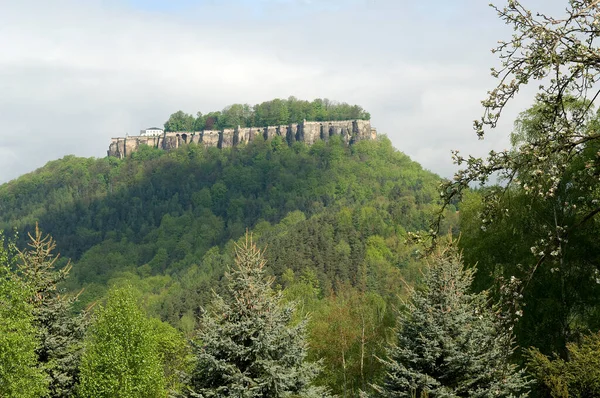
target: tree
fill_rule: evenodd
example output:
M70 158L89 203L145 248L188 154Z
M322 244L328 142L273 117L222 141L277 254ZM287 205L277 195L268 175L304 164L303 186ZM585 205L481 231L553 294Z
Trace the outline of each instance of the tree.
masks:
M131 287L112 289L109 293L105 306L100 308L86 338L81 367L81 381L79 392L82 397L130 398L164 397L166 393L164 371L153 325L144 315L138 306L136 297Z
M385 332L389 329L384 323L386 302L376 293L364 293L348 284L344 284L336 289L338 293L327 298L316 308L310 327L311 346L313 354L323 358L324 370L321 379L332 388L332 392L342 397L355 396L360 389L365 389L367 385L366 380L374 380L380 374L381 364L375 358L383 354L386 338Z
M19 261L17 265L20 278L30 289L29 302L33 303L33 322L40 344L36 349L37 359L47 375L49 382L49 397L66 397L71 395L78 380L83 338L87 322L83 315L71 315L72 305L77 298L70 298L59 293L58 284L65 280L71 268L69 264L58 270L56 264L59 257L52 255L56 245L51 236L44 236L36 223L35 233L29 235L30 241L28 249L19 253Z
M37 366L35 350L38 344L33 323L33 306L30 300L32 289L16 276L12 271L16 250L12 241L5 246L5 238L0 232L0 397L7 398L19 397L30 398L44 396L47 390L47 381L41 368Z
M165 131L171 132L176 131L193 131L196 123L196 119L191 114L187 114L180 110L172 114L169 118L164 125Z
M399 316L396 345L390 347L384 365L388 371L382 386L374 386L380 397L506 397L525 396L528 383L521 372L508 362L513 350L511 334L503 328L494 311L488 307L488 301L485 293L470 293L469 289L473 278L473 270L463 268L461 255L450 245L435 252L424 278L423 289L414 291L404 311Z
M447 205L460 198L463 191L475 183L486 184L493 175L499 177L503 184L487 192L484 198L485 208L482 214L482 225L497 221L504 210L497 206L500 197L509 194L513 188L522 189L532 201L559 200L564 192L580 193L577 204L562 200L559 205L570 210L572 216L563 219L555 217L543 226L544 232L532 248L537 260L532 262L530 269L532 274L543 263L552 263L554 268L560 267L561 257L569 238L575 231L595 222L600 209L600 202L597 198L597 182L600 175L600 136L596 123L589 125L590 111L600 92L595 84L600 74L600 50L595 40L598 34L597 16L600 12L600 2L593 0L570 0L562 18L528 10L518 0L509 0L504 8L493 6L502 20L516 31L510 40L500 42L493 52L499 54L501 65L500 69L492 69L492 75L500 81L482 103L485 109L482 118L473 124L479 138L483 138L486 127L495 128L505 107L523 87L533 81L540 82L535 107L521 119L516 129L524 128L531 133L513 135L514 149L490 152L487 158L463 157L456 151L453 156L456 163L464 167L442 188L442 196Z
M274 293L271 287L273 279L265 275L265 263L262 253L254 244L247 233L245 242L236 247L235 267L227 273L228 286L225 297L216 296L210 309L203 314L197 336L194 342L194 350L196 357L196 368L193 372L190 395L196 397L322 397L328 395L324 389L310 386L319 371L319 366L315 363L306 362L307 350L304 333L305 321L290 326L294 310L293 305L281 307L281 293Z
M544 355L538 349L529 349L528 354L528 367L540 383L545 387L552 397L559 398L566 398L571 397L578 398L600 396L600 333L584 336L580 344L571 343L567 345L570 359L566 361L558 357L550 358Z
M484 185L496 177L501 184L483 190L479 227L489 231L508 219L517 220L519 211L508 205L516 200L525 205L536 227L527 232L535 235L530 243L528 258L513 258L508 261L514 265L521 264L523 271L515 295L526 295L526 290L540 286L548 275L553 274L559 288L558 302L553 302L565 316L560 329L562 347L551 347L549 351L560 351L563 356L567 354L565 343L575 338L577 329L598 329L598 323L589 323L589 317L580 314L591 313L588 301L570 300L566 291L585 291L588 297L594 297L597 276L600 272L600 246L595 238L599 230L600 196L598 181L600 177L600 138L598 116L591 111L600 93L597 83L600 72L600 49L597 42L600 2L593 0L568 0L564 15L559 17L529 10L517 0L509 0L504 7L493 6L502 20L515 31L510 40L502 41L492 51L499 56L501 66L491 70L498 83L483 102L484 112L480 120L473 122L478 138L484 138L487 129L495 128L505 108L525 85L539 84L534 106L518 118L512 138L513 147L502 151L492 151L484 158L464 157L455 151L453 160L463 168L455 174L454 179L444 184L441 194L446 205L456 203L465 191L477 184ZM547 297L542 295L533 298L540 303ZM576 253L580 247L585 247L584 253ZM598 308L598 299L590 303ZM539 343L538 348L548 349Z

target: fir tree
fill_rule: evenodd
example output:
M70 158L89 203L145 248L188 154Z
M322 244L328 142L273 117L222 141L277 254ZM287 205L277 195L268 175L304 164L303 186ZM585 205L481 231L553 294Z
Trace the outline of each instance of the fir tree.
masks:
M49 235L43 236L37 224L33 235L29 234L30 241L28 249L19 253L20 260L17 265L20 279L29 286L31 295L28 301L32 302L33 325L40 343L36 350L38 362L47 374L49 381L48 397L58 398L71 396L78 381L79 369L83 338L87 322L83 315L75 316L71 314L72 305L77 297L68 297L60 294L58 284L66 279L71 268L69 264L59 270L57 263L59 256L55 256L53 252L56 246L55 241Z
M313 387L311 383L320 371L319 364L306 362L307 346L305 339L305 322L290 325L294 310L293 305L281 306L281 293L275 293L271 287L273 279L265 275L265 261L262 252L252 243L252 239L247 234L245 243L236 248L235 267L228 272L227 294L223 297L216 296L211 308L202 317L194 347L197 363L192 378L190 397L237 397L241 398L262 397L266 398L287 397L323 397L329 395L323 388Z
M509 363L509 358L514 351L511 334L504 330L495 312L489 307L486 292L472 294L469 290L473 277L473 270L463 268L461 255L452 247L447 247L434 254L424 281L424 288L413 292L411 299L399 317L396 345L389 348L387 360L383 361L387 371L384 383L380 386L374 386L380 397L502 397L526 396L527 383L522 372Z

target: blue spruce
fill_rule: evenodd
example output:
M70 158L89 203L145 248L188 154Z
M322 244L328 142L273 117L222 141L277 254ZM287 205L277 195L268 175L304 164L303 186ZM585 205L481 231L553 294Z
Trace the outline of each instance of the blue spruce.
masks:
M490 308L487 293L470 293L474 271L464 268L460 253L450 246L439 250L433 255L426 273L422 290L415 290L409 302L400 314L395 345L389 348L387 358L383 361L387 371L383 384L374 387L380 397L390 398L395 397L445 397L525 397L528 383L522 372L508 361L514 350L512 334L503 327L494 309Z
M305 340L305 321L295 325L291 324L294 306L281 306L281 294L273 291L271 286L274 279L265 275L265 261L262 252L252 243L252 239L246 236L245 243L237 247L235 265L226 276L228 280L227 291L223 297L217 296L211 306L202 317L194 347L197 363L191 379L190 397L276 398L281 397L327 397L327 392L322 388L313 386L312 382L320 370L319 364L307 362L307 344Z

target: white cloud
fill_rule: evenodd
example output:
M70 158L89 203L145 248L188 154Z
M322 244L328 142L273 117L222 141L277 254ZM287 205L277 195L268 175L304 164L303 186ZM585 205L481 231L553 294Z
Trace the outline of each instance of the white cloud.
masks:
M142 127L161 124L178 108L188 112L216 110L235 102L253 103L291 95L306 99L321 97L361 104L372 113L374 126L388 135L396 147L434 171L448 177L452 172L450 149L457 148L477 152L504 141L507 129L482 146L471 130L471 122L481 113L479 102L493 83L487 74L494 61L488 50L506 30L488 7L478 0L457 0L454 13L438 7L444 2L434 1L428 10L407 1L386 0L326 1L235 1L211 2L169 10L144 9L115 1L27 0L12 2L0 0L0 85L2 92L0 99L0 182L6 181L64 155L104 156L110 137L138 131Z

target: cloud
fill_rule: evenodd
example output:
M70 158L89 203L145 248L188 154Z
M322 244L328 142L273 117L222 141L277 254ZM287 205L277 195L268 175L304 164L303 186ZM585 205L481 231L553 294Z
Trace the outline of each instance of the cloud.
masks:
M377 130L388 135L397 148L444 177L453 174L449 149L460 148L475 152L503 142L511 125L483 146L471 131L471 122L481 114L479 102L493 83L487 72L495 61L488 50L498 39L509 34L484 3L474 0L453 1L453 8L441 0L430 2L428 7L413 2L392 0L267 0L146 2L128 1L23 0L18 2L3 2L0 20L0 69L0 121L0 184L65 155L104 156L110 137L131 133L149 125L161 125L171 113L181 109L187 112L218 110L232 103L255 103L278 97L295 96L306 100L320 97L360 104L371 112Z

